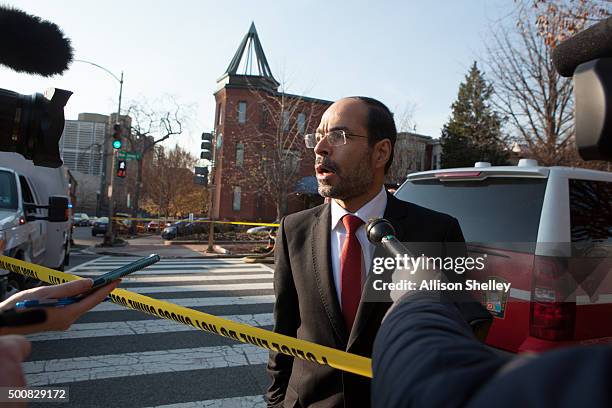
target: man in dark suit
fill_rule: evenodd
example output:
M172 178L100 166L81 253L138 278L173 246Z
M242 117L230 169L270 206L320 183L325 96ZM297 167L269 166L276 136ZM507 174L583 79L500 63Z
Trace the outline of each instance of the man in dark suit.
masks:
M305 136L306 147L313 148L316 156L315 167L320 194L333 200L318 207L289 215L281 221L275 248L275 332L364 356L370 357L375 336L390 303L364 301L364 290L373 274L369 272L375 248L365 237L365 223L372 218L384 217L394 225L398 239L405 242L464 242L457 219L397 199L384 190L384 177L391 164L397 132L391 112L384 104L371 98L353 97L339 100L327 109L315 134ZM294 358L271 351L268 366L272 382L267 394L268 406L364 407L370 404L370 379Z

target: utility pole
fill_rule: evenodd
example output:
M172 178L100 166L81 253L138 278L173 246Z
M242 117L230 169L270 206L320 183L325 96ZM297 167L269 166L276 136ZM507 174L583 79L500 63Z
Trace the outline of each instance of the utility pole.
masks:
M112 228L112 220L114 213L113 181L115 176L115 163L116 151L121 147L120 145L117 149L113 143L113 147L111 161L111 167L110 172L106 165L106 162L108 154L108 139L105 134L103 153L102 181L101 188L101 197L107 191L106 186L109 172L110 174L110 178L108 192L107 196L109 201L109 221L103 245L107 246L112 245L114 240ZM85 60L75 59L74 62L80 62L89 64L103 70L114 78L120 84L118 103L117 116L115 125L117 124L121 125L120 113L122 97L123 77L123 70L121 73L120 78L118 77L106 68L98 64Z

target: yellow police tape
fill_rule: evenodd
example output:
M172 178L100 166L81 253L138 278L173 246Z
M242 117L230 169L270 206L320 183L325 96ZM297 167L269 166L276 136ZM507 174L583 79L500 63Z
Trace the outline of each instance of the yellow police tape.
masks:
M228 221L204 220L194 220L193 223L205 223L226 224L239 225L258 226L277 227L281 224L277 223L271 223L249 222L244 222L240 221L232 222ZM145 221L164 221L160 219L148 218L141 218L119 217L112 217L112 219L119 220ZM176 222L190 222L187 218L174 221L168 221L173 223Z
M274 332L225 319L216 316L145 296L122 289L115 289L110 295L111 301L119 305L165 319L174 321L214 334L298 358L363 376L372 378L371 359L314 343L279 334ZM58 284L80 279L80 277L41 266L4 256L0 256L0 268L52 284Z

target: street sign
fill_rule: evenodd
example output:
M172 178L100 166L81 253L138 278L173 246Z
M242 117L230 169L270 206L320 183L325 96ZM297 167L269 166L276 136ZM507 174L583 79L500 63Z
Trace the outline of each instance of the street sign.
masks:
M118 153L118 157L119 159L128 160L140 160L141 158L141 153L139 152L133 152L119 151Z

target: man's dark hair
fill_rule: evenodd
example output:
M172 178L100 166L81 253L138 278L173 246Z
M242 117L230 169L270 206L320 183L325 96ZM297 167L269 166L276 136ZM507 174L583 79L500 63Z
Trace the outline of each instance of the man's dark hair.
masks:
M368 116L366 125L368 136L368 144L371 146L380 141L385 139L389 139L391 143L391 152L390 157L385 166L385 174L388 172L393 160L395 141L396 143L397 133L396 126L393 117L393 115L389 108L381 102L373 98L361 96L355 96L349 98L359 100L365 103L368 108Z

